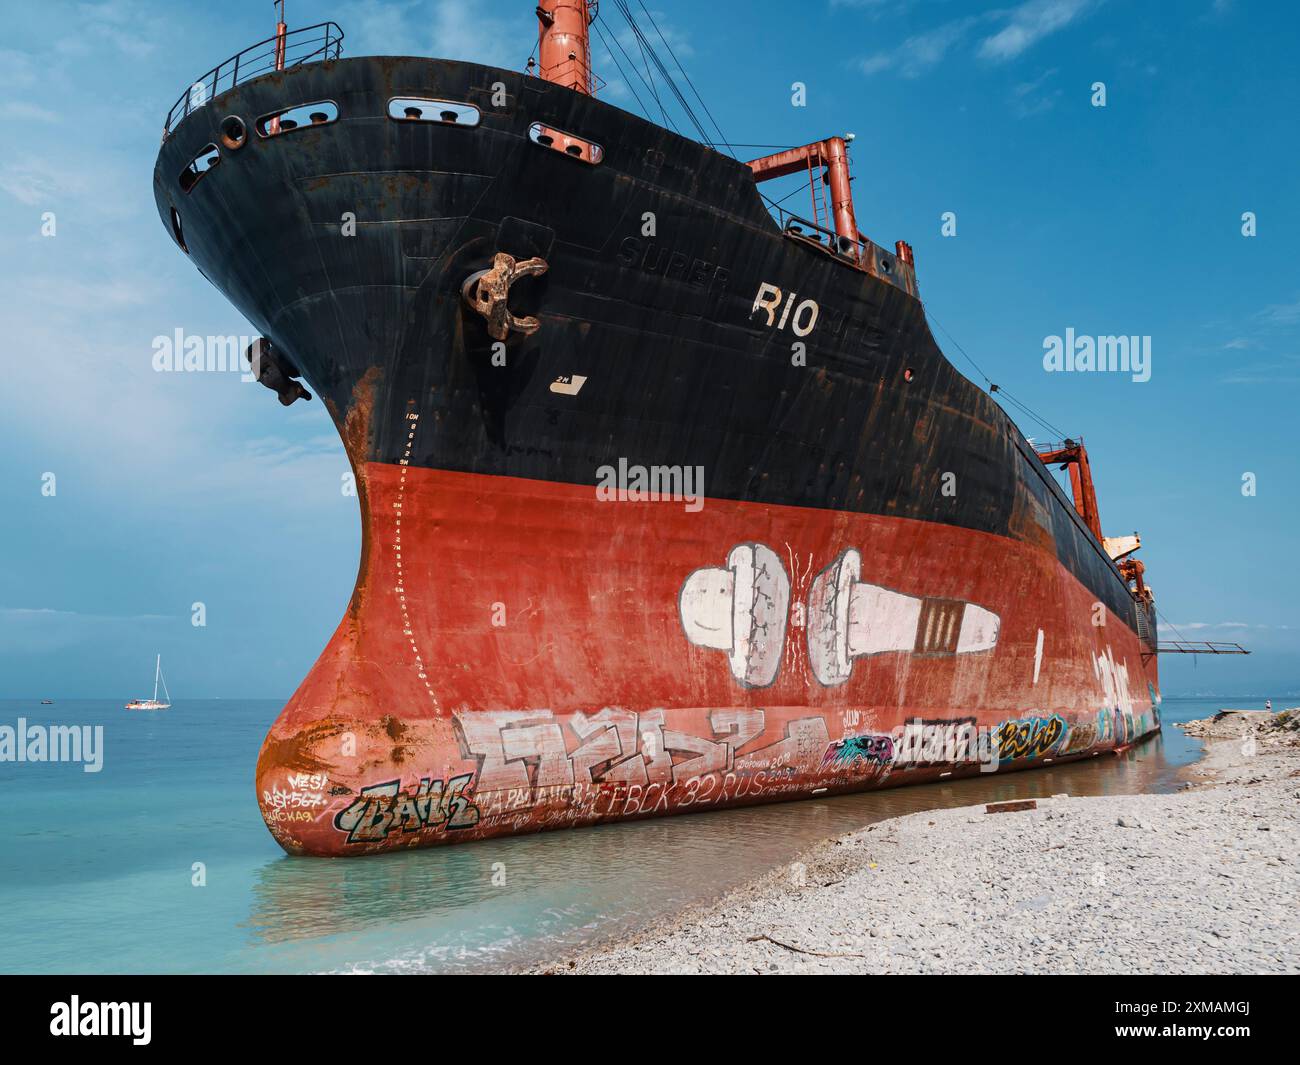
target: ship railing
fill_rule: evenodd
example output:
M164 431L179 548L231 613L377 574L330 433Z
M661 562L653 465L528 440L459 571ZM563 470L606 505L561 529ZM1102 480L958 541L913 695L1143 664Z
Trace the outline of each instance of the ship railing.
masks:
M588 95L595 96L607 88L607 82L592 70L589 63L585 66L574 56L549 71L545 80L567 86L572 82L579 83L585 82L585 90Z
M785 233L823 245L834 254L849 261L861 261L864 257L863 253L869 247L871 242L862 240L855 242L822 225L787 211L777 205L775 209L778 222Z
M1238 643L1199 641L1176 640L1160 643L1158 649L1159 653L1210 654L1222 655L1227 654L1247 655L1251 652Z
M916 291L914 267L860 234L856 241L823 225L787 211L768 201L783 232L793 238L817 244L845 263L876 276L891 276L896 284L915 295Z
M216 97L242 83L276 70L280 38L272 36L240 51L192 82L182 93L167 115L163 133L164 141L184 118ZM329 21L288 32L283 39L283 67L287 69L308 63L336 59L340 57L344 33L336 23Z
M1032 441L1032 446L1040 456L1056 454L1073 448L1083 443L1082 437L1068 438L1062 441L1050 441L1046 442L1036 440Z
M1150 653L1157 653L1159 644L1158 633L1152 626L1151 609L1147 602L1135 598L1134 605L1135 609L1136 629L1139 640Z

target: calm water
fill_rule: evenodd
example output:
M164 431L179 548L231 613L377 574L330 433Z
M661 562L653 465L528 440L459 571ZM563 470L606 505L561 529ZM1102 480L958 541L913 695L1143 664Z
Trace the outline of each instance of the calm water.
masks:
M281 703L269 701L181 701L164 713L125 713L117 701L66 701L52 706L0 700L0 723L105 724L105 768L93 775L74 764L0 764L0 796L6 816L0 835L0 972L237 972L478 970L546 960L595 937L621 934L764 872L820 839L907 811L1066 792L1078 795L1170 790L1201 748L1173 728L1123 758L1103 757L1076 765L827 799L584 829L354 860L291 860L269 838L254 800L252 773L259 746ZM1222 706L1263 707L1263 698L1167 700L1162 714L1165 724L1205 716ZM191 886L196 861L206 866L206 887ZM505 884L493 886L494 871L505 873Z

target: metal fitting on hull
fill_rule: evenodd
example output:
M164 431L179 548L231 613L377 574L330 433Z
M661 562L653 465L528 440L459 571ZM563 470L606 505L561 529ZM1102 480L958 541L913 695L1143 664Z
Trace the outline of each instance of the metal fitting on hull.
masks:
M533 316L517 317L508 309L508 298L511 285L520 277L539 275L549 269L546 260L536 257L518 262L510 254L499 252L494 257L492 268L472 273L462 285L462 294L468 306L484 317L489 335L498 340L506 340L513 331L527 336L535 333L541 324Z

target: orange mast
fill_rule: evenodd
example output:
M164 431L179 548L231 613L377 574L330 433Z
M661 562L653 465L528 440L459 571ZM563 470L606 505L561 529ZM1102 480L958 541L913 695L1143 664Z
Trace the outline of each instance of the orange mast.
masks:
M1049 445L1038 450L1039 460L1048 465L1060 463L1063 469L1068 468L1076 510L1100 542L1104 539L1099 518L1096 494L1087 453L1082 441L1067 439L1062 446Z
M851 194L847 140L842 137L832 137L825 140L753 160L748 163L757 181L761 182L796 173L808 167L825 167L825 181L831 191L831 210L836 234L849 242L844 249L855 255L860 236L857 228Z
M275 0L275 5L279 8L276 28L275 61L275 70L282 71L285 67L285 59L287 36L287 26L284 20L284 0Z
M594 95L595 86L591 65L589 26L593 18L588 0L540 0L536 9L539 25L539 73L542 78L588 95Z

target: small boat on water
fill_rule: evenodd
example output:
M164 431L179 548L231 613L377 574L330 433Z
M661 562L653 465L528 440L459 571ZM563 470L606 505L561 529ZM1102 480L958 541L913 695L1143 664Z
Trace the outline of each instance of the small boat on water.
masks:
M41 699L41 705L53 705L54 700L46 699Z
M127 703L124 708L128 710L139 710L150 711L165 710L170 707L170 695L165 682L161 674L160 653L156 661L155 685L152 699L134 700ZM158 701L158 690L160 682L167 700L163 702Z

